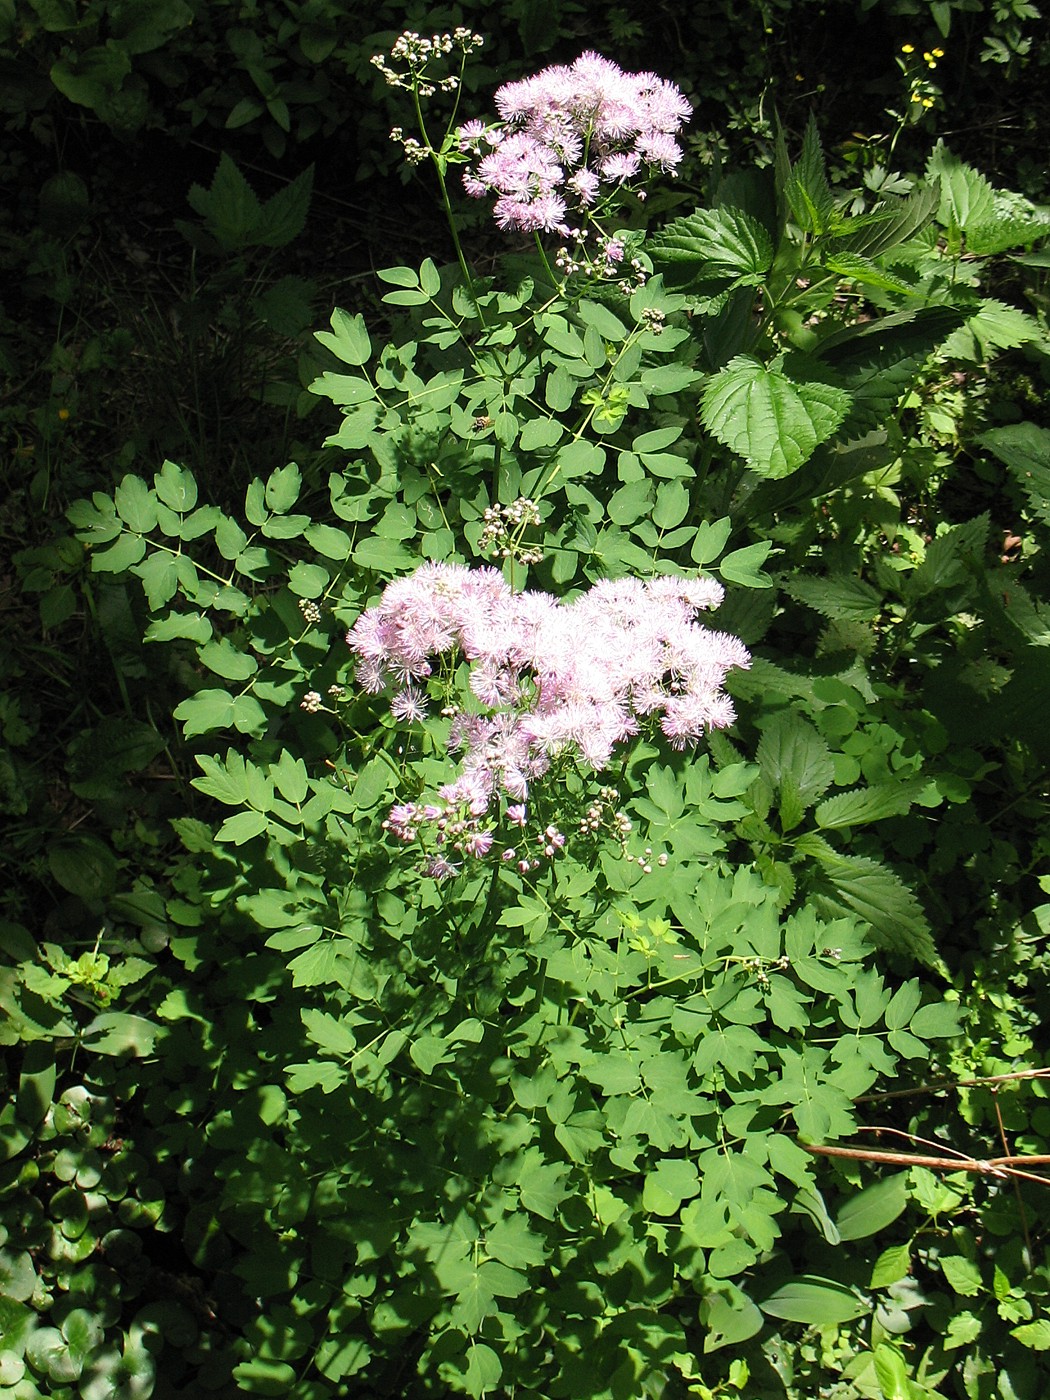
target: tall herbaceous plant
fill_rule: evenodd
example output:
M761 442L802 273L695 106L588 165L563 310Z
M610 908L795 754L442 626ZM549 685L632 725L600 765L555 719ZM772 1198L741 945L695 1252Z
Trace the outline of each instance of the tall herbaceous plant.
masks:
M1044 236L1039 213L998 196L941 146L909 194L848 205L833 194L813 127L794 160L781 140L772 167L715 180L709 205L647 230L649 200L678 167L690 104L672 82L589 53L495 92L496 119L460 120L461 73L481 37L460 28L449 34L405 34L376 63L407 104L393 137L447 211L454 258L380 270L389 325L377 347L361 315L335 310L313 392L339 407L327 483L291 464L249 488L242 522L198 502L193 478L173 463L75 511L96 570L139 577L151 617L147 639L176 646L194 688L174 712L201 768L194 787L230 810L215 832L199 819L175 823L191 856L179 877L207 911L209 934L175 941L186 982L157 1011L167 1035L197 1065L215 1123L187 1171L221 1184L199 1238L199 1261L241 1281L249 1327L232 1375L249 1394L611 1397L799 1394L789 1371L866 1396L901 1369L944 1377L958 1359L934 1340L920 1358L901 1340L920 1315L885 1301L912 1268L912 1237L876 1269L857 1241L890 1227L920 1190L905 1173L828 1156L876 1113L870 1098L958 1029L957 1010L913 970L943 975L913 846L882 851L877 824L958 800L947 744L925 743L939 721L911 698L937 601L977 586L986 519L945 529L913 571L882 569L888 604L852 563L857 513L901 478L902 406L931 353L1016 337L1022 325L980 291L982 256ZM768 643L779 605L764 563L775 549L808 565L779 579L783 595L825 619L818 648ZM252 1033L226 1058L201 1031L196 995L247 1008ZM489 202L495 226L465 239L462 197Z

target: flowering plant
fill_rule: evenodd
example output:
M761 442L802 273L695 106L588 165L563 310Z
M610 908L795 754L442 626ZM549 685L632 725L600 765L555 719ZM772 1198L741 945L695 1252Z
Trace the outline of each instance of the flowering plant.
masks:
M362 614L347 637L358 659L357 680L367 691L377 692L393 681L398 687L390 708L396 720L421 722L427 716L427 698L420 684L433 676L431 660L457 652L470 663L469 690L482 711L452 703L448 676L442 690L450 751L464 751L461 776L441 786L439 796L447 805L396 805L385 824L400 840L413 840L425 825L436 825L438 845L445 845L449 809L456 809L455 849L468 856L487 856L493 847L492 803L506 798L505 818L516 827L525 827L525 801L559 758L571 754L599 772L611 763L615 747L638 734L644 721L659 718L660 729L676 750L695 744L706 730L724 728L734 719L732 703L720 688L729 668L749 666L748 652L736 638L699 626L696 611L717 606L724 592L715 581L663 577L644 582L627 579L599 582L569 605L541 592L513 593L500 572L490 568L472 571L460 565L429 564L386 588L379 603ZM537 840L549 857L565 843L560 832L548 826ZM457 871L444 851L429 862L428 873L443 878ZM507 839L499 852L504 860L516 859L516 847ZM523 873L535 865L524 856L518 861Z
M403 39L379 66L412 101L419 137L398 135L410 160L429 161L451 220L455 264L384 268L385 343L375 347L363 315L334 312L314 393L339 406L323 520L306 510L322 490L317 459L251 483L240 520L198 502L195 481L172 463L75 509L95 569L142 583L153 642L174 644L195 689L174 708L187 746L222 735L197 761L196 794L230 809L213 829L198 813L173 823L186 849L169 909L181 980L156 1013L184 1058L151 1106L179 1106L163 1148L179 1191L218 1179L222 1194L188 1213L194 1260L244 1284L234 1383L256 1394L631 1396L929 1393L952 1368L967 1389L954 1335L918 1318L915 1289L939 1278L987 1312L963 1316L966 1337L1011 1315L1024 1255L986 1259L962 1222L975 1208L920 1165L863 1185L889 1154L844 1145L878 1114L879 1082L915 1063L939 1090L960 1006L943 995L941 940L970 925L970 866L998 861L1027 882L1046 850L1002 853L982 822L933 821L938 806L963 810L979 777L1006 782L1022 740L984 766L1010 648L1045 652L1045 617L1026 592L1007 618L999 578L982 563L990 517L959 521L957 500L929 539L930 452L907 447L905 400L932 350L972 357L1033 333L1029 318L979 294L982 248L1010 247L1044 225L938 147L927 183L851 218L827 181L815 129L768 172L734 172L703 207L649 232L610 224L654 170L673 165L684 101L669 84L589 56L499 94L500 125L459 126L460 64L477 39L466 32ZM481 277L458 239L451 165L491 196L512 252ZM1043 439L1004 428L987 437L1039 513ZM971 1113L930 1123L938 1146L971 1169ZM1024 743L1045 748L1038 684L1012 697ZM975 649L983 611L1027 639L998 640L995 668ZM914 1325L927 1331L913 1386L896 1340ZM1044 1348L1043 1317L1013 1328L1005 1351ZM207 1126L185 1177L186 1102ZM973 1076L995 1037L974 1009ZM444 137L431 142L424 102L450 104ZM63 1351L57 1327L38 1340L41 1358ZM237 1022L241 1038L226 1055L217 1030ZM213 1027L198 1016L198 997L222 1007ZM777 580L762 570L775 549L785 564Z

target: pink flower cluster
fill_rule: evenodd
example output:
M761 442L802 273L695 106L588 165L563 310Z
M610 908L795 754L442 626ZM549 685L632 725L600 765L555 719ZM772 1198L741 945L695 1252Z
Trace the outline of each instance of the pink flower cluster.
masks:
M532 781L544 775L557 755L568 754L599 770L609 765L615 746L638 733L644 720L656 721L672 745L680 750L697 742L706 729L727 727L734 718L733 704L721 688L729 668L750 666L750 656L738 638L702 627L696 614L719 605L724 591L714 580L666 577L601 581L568 604L540 591L513 592L497 569L431 563L387 587L379 603L364 612L346 637L357 658L357 680L371 694L396 686L390 710L401 720L424 719L428 701L424 687L436 658L456 653L471 664L469 683L478 708L451 707L450 751L463 752L461 775L439 791L443 800L481 817L501 794L515 805L526 801Z
M502 86L494 96L504 126L468 122L459 131L460 150L476 159L463 178L468 193L479 198L491 193L497 196L494 215L501 229L572 233L566 220L570 208L580 213L597 204L603 186L619 186L646 172L675 170L683 154L674 136L692 111L678 87L652 73L629 74L596 53L586 52L570 66L552 66L529 78Z

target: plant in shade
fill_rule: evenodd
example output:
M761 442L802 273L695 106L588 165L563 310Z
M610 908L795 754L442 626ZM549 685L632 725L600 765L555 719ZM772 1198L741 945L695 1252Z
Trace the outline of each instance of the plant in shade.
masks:
M196 793L228 810L178 819L177 982L157 1012L166 1047L144 1117L200 1267L238 1290L229 1393L302 1395L652 1397L983 1396L1000 1373L1002 1394L1033 1397L1050 1321L1034 1243L1048 1198L1024 1195L1031 1240L1022 1248L1010 1186L1019 1143L1038 1154L1039 1119L978 1098L1032 1051L1048 906L1024 906L1048 850L1036 827L1047 757L1045 564L1046 431L1005 425L969 447L1019 523L1008 567L988 551L996 493L969 517L911 425L934 380L1041 337L1036 320L982 289L998 253L1037 245L1047 221L938 148L913 192L851 214L829 185L815 128L767 169L727 173L702 208L649 230L648 186L674 170L687 104L673 83L590 54L497 91L498 122L460 121L463 64L480 40L467 30L401 38L377 66L410 100L417 134L394 131L409 160L434 172L457 257L380 270L390 322L377 346L362 315L335 310L313 392L338 406L324 505L294 463L251 485L241 520L198 502L194 480L172 463L74 510L95 569L143 586L152 641L177 648L182 734L199 768ZM450 169L463 169L467 197L488 198L507 252L476 272L460 237ZM985 964L958 947L958 929L1018 956L1017 997L981 1000Z

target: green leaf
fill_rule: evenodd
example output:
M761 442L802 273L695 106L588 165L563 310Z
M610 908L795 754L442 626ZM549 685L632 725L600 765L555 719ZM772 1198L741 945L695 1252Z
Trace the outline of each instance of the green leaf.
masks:
M1029 507L1044 525L1050 526L1050 429L1040 427L1029 421L989 430L978 438L980 445L989 449L1004 463L1028 497Z
M656 501L652 511L652 521L660 530L669 530L680 524L688 513L690 501L688 489L683 482L675 480L661 483L657 488Z
M139 534L125 533L117 538L116 542L107 549L93 552L91 556L91 568L97 572L122 573L143 559L146 551L146 542Z
M911 1020L910 1029L912 1033L921 1039L944 1038L954 1037L961 1033L961 1013L959 1007L947 1002L929 1004L920 1008Z
M204 689L183 701L173 710L174 718L182 722L184 735L188 738L214 730L232 727L234 720L234 698L228 691L216 689Z
M784 711L773 716L763 728L756 755L763 774L772 787L796 793L804 811L831 783L834 777L834 767L828 746L812 724L794 711Z
M372 356L372 347L363 316L359 313L352 315L336 307L331 316L331 332L316 332L316 339L343 362L352 366L364 366Z
M867 1238L880 1232L900 1216L906 1208L908 1200L908 1172L900 1172L876 1182L845 1202L836 1216L836 1224L842 1240L849 1241Z
M960 1296L967 1297L976 1296L984 1290L980 1269L974 1262L962 1256L949 1256L940 1256L938 1262L946 1280L953 1291Z
M871 1288L886 1288L908 1276L911 1266L910 1245L906 1243L889 1247L880 1254L873 1267L870 1284Z
M845 913L858 916L871 925L877 943L890 951L916 960L932 967L940 967L940 962L925 914L917 898L888 867L871 858L842 855L829 851L821 855L823 870L813 889L819 911L833 918Z
M746 458L750 468L763 477L777 479L792 473L810 457L816 447L830 437L845 417L852 401L846 391L819 381L796 381L777 368L768 368L750 356L737 356L709 380L702 397L701 417L705 427L729 449Z
M825 165L815 118L810 114L799 159L792 167L784 188L784 195L797 224L803 232L820 236L828 230L834 219L834 198L825 173Z
M169 460L165 460L159 473L154 476L154 483L157 496L162 503L181 514L185 514L193 510L196 504L198 495L196 483L192 474Z
M790 1321L819 1326L840 1325L858 1318L868 1311L868 1304L850 1289L833 1281L815 1276L803 1276L782 1286L764 1301L759 1301L759 1306L766 1315Z
M293 462L282 468L275 469L267 480L264 491L265 506L271 511L280 514L288 512L299 497L302 484L302 477L299 467Z
M152 1054L156 1040L162 1028L139 1016L127 1013L103 1013L96 1017L84 1028L81 1038L84 1044L96 1053L118 1056L128 1052L137 1058Z
M236 1364L232 1372L240 1393L263 1396L281 1396L289 1394L297 1380L297 1373L291 1365L284 1362L256 1359Z
M824 577L797 575L782 580L782 587L793 598L825 616L835 619L864 622L875 620L883 607L883 594L856 576L843 574Z
M616 343L622 342L626 336L626 328L616 315L604 305L582 298L577 305L577 312L585 327L593 327L603 339Z
M925 178L932 185L939 182L940 197L937 215L938 221L945 227L963 230L990 220L995 213L995 196L993 188L983 176L947 150L942 139L938 141L927 162Z
M97 837L84 834L60 838L53 842L48 853L48 863L52 876L62 888L84 900L98 900L112 893L116 887L117 861L111 849Z
M690 551L691 557L701 568L714 562L722 552L732 532L732 522L727 516L715 521L702 521L698 527Z
M1050 1321L1046 1318L1041 1318L1011 1329L1010 1335L1024 1346L1031 1350L1042 1352L1050 1350Z
M844 829L906 813L926 785L923 779L914 779L875 784L868 787L838 794L821 803L815 813L817 825L824 829Z
M268 819L263 813L251 810L247 810L232 815L224 820L216 833L215 840L240 845L267 830Z
M687 273L691 279L716 278L735 278L742 275L764 276L772 265L773 245L766 228L753 216L738 208L721 207L711 210L697 210L693 214L674 220L647 241L646 251L656 264L667 266L679 283Z
M912 1385L907 1373L907 1368L904 1358L896 1348L881 1342L874 1350L873 1361L876 1377L884 1400L915 1400L916 1390Z
M773 548L772 541L758 541L758 542L733 551L721 558L717 566L717 571L725 582L749 588L771 588L774 582L771 576L761 571L761 567Z

